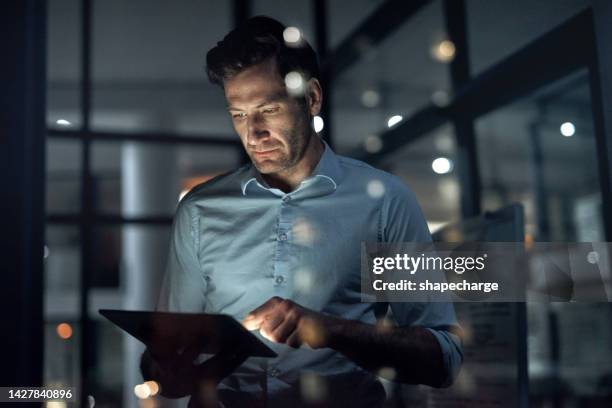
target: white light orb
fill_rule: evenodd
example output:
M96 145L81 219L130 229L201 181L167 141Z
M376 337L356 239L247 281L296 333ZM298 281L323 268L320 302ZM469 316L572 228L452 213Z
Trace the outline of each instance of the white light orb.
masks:
M313 117L313 126L316 133L320 133L323 129L324 127L324 123L323 118L317 115Z
M404 118L400 115L394 115L390 117L389 118L387 121L387 126L390 128L401 122L403 119Z
M433 160L432 164L432 168L435 173L440 174L445 174L449 173L452 169L453 165L452 161L447 158L443 157L440 157Z
M575 125L571 122L564 122L560 127L560 131L562 135L566 137L570 137L574 135L576 130Z
M367 191L368 195L372 198L378 198L382 197L385 193L385 189L384 185L381 181L377 180L371 180L367 185Z
M285 42L289 45L295 45L299 43L301 39L302 36L300 31L297 27L293 27L291 26L286 28L283 32L283 37Z

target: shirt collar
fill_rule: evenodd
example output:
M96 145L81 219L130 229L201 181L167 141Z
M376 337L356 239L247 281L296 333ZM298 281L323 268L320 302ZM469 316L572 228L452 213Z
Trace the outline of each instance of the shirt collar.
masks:
M325 141L322 141L324 145L324 151L320 159L311 176L302 181L298 187L287 195L298 195L301 191L315 189L315 195L321 195L330 194L336 190L341 178L341 170L337 156ZM285 195L282 191L269 187L257 169L251 164L241 183L242 194L247 195L253 188L257 188L267 190L277 195Z

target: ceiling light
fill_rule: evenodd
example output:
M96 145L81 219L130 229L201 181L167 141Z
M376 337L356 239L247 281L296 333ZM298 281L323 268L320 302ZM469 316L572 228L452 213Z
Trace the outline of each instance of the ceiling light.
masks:
M72 123L65 119L58 119L57 121L56 119L56 124L62 126L70 126L71 124Z
M394 115L389 118L387 122L387 126L390 128L397 124L403 120L403 117L400 115Z

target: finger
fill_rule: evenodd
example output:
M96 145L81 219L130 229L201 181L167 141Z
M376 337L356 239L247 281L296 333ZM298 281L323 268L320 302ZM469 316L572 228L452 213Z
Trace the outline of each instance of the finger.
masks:
M266 333L263 332L263 328L261 332L262 335L272 341L279 343L285 343L288 338L292 333L296 331L297 327L295 320L291 319L284 319L277 327L270 331Z
M302 344L302 340L300 334L298 330L294 330L288 337L285 342L286 345L293 348L299 348Z
M265 337L270 337L274 330L283 323L286 318L287 317L278 310L268 315L261 325L260 329L260 333Z
M281 303L283 299L276 296L269 299L261 305L250 312L245 318L242 322L253 320L261 319L261 317L266 315L272 310L279 304Z
M253 316L249 316L242 321L242 325L248 330L251 331L255 330L259 330L265 319L265 316L259 316L257 317Z

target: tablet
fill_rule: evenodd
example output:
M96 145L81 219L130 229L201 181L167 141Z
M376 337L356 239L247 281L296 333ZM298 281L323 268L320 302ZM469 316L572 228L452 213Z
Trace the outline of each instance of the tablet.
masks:
M171 353L182 350L195 344L201 344L201 353L216 354L222 351L240 350L250 356L257 357L274 357L278 355L237 321L228 315L196 313L181 313L100 309L99 313L123 330L139 340L147 346L159 351Z

